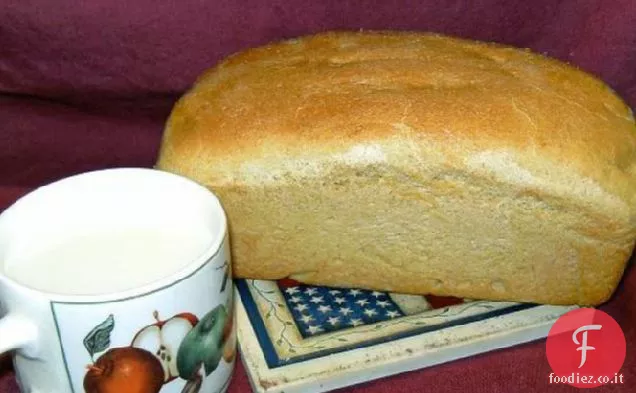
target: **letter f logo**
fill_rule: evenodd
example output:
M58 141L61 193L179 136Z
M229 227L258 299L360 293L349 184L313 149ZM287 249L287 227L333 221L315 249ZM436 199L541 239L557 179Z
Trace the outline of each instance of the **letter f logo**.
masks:
M580 365L577 367L580 368L585 364L586 360L586 354L588 350L595 350L596 348L592 346L587 346L588 340L588 330L600 330L602 327L602 325L585 325L580 327L573 332L572 339L575 344L580 345L577 349L577 351L581 351L581 360ZM577 335L582 332L582 339L581 343L577 338Z

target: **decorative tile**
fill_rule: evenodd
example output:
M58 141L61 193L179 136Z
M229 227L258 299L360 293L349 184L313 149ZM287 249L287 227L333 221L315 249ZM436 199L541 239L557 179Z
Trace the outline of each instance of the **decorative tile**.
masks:
M245 365L255 392L321 392L397 373L432 365L486 351L545 337L553 321L574 307L560 307L508 302L490 302L446 297L405 295L358 289L331 288L306 285L290 280L273 281L251 280L236 280L239 301L237 309L238 334Z

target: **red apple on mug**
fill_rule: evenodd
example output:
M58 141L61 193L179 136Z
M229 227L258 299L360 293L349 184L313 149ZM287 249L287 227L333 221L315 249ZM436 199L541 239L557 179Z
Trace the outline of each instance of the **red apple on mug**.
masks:
M158 393L164 383L164 372L160 363L150 352L139 348L124 347L110 349L100 356L94 364L89 365L83 383L85 393Z
M138 332L133 339L131 346L144 349L153 354L160 362L164 372L164 383L169 382L178 377L179 373L177 367L177 353L182 340L198 322L198 318L194 315L190 313L183 313L177 314L166 320L160 320L157 310L152 314L156 321L154 324L147 325Z

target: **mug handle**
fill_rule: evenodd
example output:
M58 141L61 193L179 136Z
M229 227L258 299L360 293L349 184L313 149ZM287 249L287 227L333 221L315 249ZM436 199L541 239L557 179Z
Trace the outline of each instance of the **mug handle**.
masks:
M0 354L15 349L19 350L24 356L32 358L36 357L37 350L36 345L38 334L38 329L33 323L26 318L18 314L10 313L0 319Z

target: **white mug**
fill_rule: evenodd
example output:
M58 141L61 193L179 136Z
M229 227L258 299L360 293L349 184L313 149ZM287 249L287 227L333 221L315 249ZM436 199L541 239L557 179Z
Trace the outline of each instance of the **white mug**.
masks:
M12 350L17 381L23 393L170 393L185 392L218 393L227 389L234 368L236 345L233 306L233 289L226 217L218 199L206 188L180 176L152 169L120 168L90 172L70 177L39 188L23 197L0 214L0 353ZM123 251L126 247L137 252L135 260L104 260L104 250ZM65 254L55 254L66 243L69 252L83 252L80 263L65 264ZM146 232L168 240L142 243L159 237L145 237ZM110 242L91 246L102 235Z

